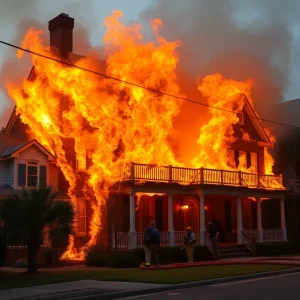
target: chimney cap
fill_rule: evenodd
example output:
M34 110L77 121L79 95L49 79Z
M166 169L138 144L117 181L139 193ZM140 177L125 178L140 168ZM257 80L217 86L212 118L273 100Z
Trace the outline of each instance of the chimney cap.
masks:
M68 15L70 14L63 13L61 13L54 18L50 20L48 24L48 28L50 32L54 30L58 27L67 27L71 29L75 28L74 27L74 18L72 18Z

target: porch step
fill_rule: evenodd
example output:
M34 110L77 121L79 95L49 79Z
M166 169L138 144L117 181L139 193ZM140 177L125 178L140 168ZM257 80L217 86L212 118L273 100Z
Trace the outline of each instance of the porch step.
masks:
M220 246L220 254L221 258L235 258L244 257L248 257L252 256L252 254L245 246L241 245L237 245L235 246Z

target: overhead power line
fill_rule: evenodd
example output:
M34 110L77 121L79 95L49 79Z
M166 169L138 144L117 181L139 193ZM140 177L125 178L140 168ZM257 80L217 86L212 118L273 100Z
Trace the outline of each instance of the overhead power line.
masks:
M98 72L82 67L72 64L66 61L64 61L42 54L26 49L10 43L5 42L0 39L0 43L5 45L31 54L40 57L60 63L66 65L70 67L76 68L81 70L87 72L107 78L116 81L147 90L153 93L159 94L186 101L195 104L200 105L211 108L230 113L237 115L241 114L240 113L210 105L202 102L200 102L183 97L175 95L158 90L151 88L135 83L124 80L114 77ZM256 118L249 116L250 118L257 119L261 121L267 122L283 126L300 129L298 126L288 124L276 121L262 118Z

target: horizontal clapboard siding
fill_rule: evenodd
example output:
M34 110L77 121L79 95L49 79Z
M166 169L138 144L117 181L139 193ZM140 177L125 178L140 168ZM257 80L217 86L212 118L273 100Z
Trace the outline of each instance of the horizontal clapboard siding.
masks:
M0 185L11 185L9 186L14 187L14 159L9 159L11 160L1 161L0 164Z

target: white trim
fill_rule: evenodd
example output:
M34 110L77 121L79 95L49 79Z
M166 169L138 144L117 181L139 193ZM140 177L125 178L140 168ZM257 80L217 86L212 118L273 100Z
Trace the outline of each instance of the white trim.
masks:
M35 146L47 156L49 161L54 161L56 160L54 156L47 150L42 146L35 140L32 140L25 145L20 148L10 155L10 157L18 158L21 152L22 152L28 148L34 145Z

